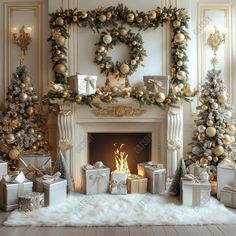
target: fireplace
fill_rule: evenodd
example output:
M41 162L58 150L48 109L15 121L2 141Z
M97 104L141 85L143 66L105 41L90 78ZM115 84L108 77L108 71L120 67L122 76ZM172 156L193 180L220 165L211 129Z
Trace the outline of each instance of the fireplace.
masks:
M162 163L167 169L167 173L169 177L173 176L179 159L183 157L182 148L183 126L182 107L171 107L167 110L163 110L155 106L146 106L140 107L139 103L131 99L119 99L119 105L111 104L103 104L103 109L92 109L86 106L81 106L76 104L66 103L60 105L60 111L58 116L59 142L63 147L63 153L68 164L71 175L74 180L76 190L80 192L82 183L81 178L82 174L81 167L87 164L91 161L92 163L100 159L99 155L96 160L93 154L90 159L91 152L90 147L90 140L89 136L105 135L103 139L103 147L107 151L113 160L114 156L111 147L115 142L122 141L121 134L134 135L149 135L150 141L150 145L148 148L148 156L139 161L150 160L156 163ZM111 142L105 137L111 134L119 134L119 140L115 139ZM132 161L133 164L132 171L136 171L136 161ZM125 141L126 148L130 148ZM111 169L113 168L111 163Z
M146 162L151 160L152 137L151 133L88 133L88 143L89 147L88 149L89 163L93 164L98 161L101 161L113 171L116 169L115 154L114 152L122 145L122 151L128 155L127 157L128 165L129 169L132 174L137 174L137 164L142 162Z

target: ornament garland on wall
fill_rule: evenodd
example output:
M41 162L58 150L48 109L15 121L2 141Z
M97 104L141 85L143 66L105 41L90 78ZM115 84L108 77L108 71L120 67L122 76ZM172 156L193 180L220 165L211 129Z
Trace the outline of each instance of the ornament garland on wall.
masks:
M137 99L143 104L155 104L161 107L168 105L174 105L178 103L183 99L189 101L189 96L194 96L194 92L187 82L188 72L186 62L188 60L186 52L187 42L190 39L187 31L189 18L185 9L169 8L162 8L158 7L154 10L151 10L147 13L140 11L134 11L129 9L121 3L117 6L112 6L105 8L99 8L89 11L77 11L77 9L58 10L50 14L51 17L50 22L51 35L48 40L51 42L51 58L53 62L53 69L55 73L54 85L50 89L49 93L44 98L44 102L54 103L59 99L71 101L92 106L97 104L98 101L107 102L112 102L117 97L132 97ZM97 93L93 95L81 96L74 94L67 86L67 49L65 46L65 40L69 37L68 26L75 25L82 27L90 27L94 32L98 32L105 27L118 26L117 21L123 25L126 24L131 27L137 27L140 31L145 30L150 28L155 29L169 22L172 27L171 54L171 67L170 71L172 76L169 94L163 102L156 102L155 95L140 88L133 88L129 91L116 92L111 89L109 91L105 88L98 89ZM129 62L120 64L119 62L114 63L106 57L106 53L102 55L98 47L96 54L95 62L101 66L102 65L101 71L107 73L112 72L125 75L132 74L137 68L139 64L137 60L133 60L133 56ZM97 44L104 44L104 50L109 49L112 44L120 42L129 43L123 36L119 38L115 37L111 39L108 35L104 37L108 32L102 32L101 41ZM138 39L140 46L140 51L136 51L137 57L142 60L145 55L145 51L142 46L142 39L137 35L133 35L129 30L127 34ZM105 62L108 60L108 64L106 69L106 64L100 63L100 59ZM111 43L105 43L112 39ZM115 33L118 29L113 29ZM60 89L56 89L58 86Z

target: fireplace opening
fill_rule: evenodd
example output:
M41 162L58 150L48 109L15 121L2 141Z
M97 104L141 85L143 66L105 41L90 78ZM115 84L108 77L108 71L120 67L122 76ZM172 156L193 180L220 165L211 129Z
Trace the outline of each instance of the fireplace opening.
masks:
M88 133L88 141L89 149L88 147L89 163L93 164L98 161L101 161L113 171L116 169L115 151L118 149L127 154L128 167L131 174L137 174L137 164L142 162L146 162L151 160L151 155L152 137L152 133Z

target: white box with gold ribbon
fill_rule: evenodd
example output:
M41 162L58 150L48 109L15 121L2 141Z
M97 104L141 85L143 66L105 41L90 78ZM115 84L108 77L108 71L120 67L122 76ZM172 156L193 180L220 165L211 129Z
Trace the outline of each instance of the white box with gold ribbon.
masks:
M83 168L82 187L82 189L83 193L88 194L99 194L108 192L109 188L110 169L108 167L104 166L99 168L94 167L90 169Z
M123 173L113 172L111 175L111 186L110 190L111 194L127 194L127 174Z
M146 177L145 171L145 167L149 166L152 167L159 168L163 168L163 164L155 164L154 162L150 161L148 162L138 163L137 166L138 171L138 175L140 175Z

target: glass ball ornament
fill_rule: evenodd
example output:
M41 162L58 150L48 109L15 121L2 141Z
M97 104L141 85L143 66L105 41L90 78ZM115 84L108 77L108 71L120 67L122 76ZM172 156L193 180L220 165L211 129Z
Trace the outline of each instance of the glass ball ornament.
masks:
M222 140L224 144L230 144L232 140L231 141L231 136L227 134L224 134Z
M127 22L132 23L134 21L135 15L132 13L130 13L128 14L126 20L127 18Z
M202 111L204 111L208 110L208 106L206 105L202 105L201 108Z
M201 151L201 148L198 146L193 146L192 149L192 153L196 155Z
M176 76L178 80L185 80L186 78L186 72L181 70L179 71L178 71Z
M220 159L218 157L214 157L213 160L215 162L216 162Z
M27 85L31 83L31 77L27 75L24 75L22 79L23 83Z
M178 34L175 34L174 39L175 42L181 44L184 42L185 38L184 34L180 33L176 33Z
M119 69L122 74L128 74L130 70L129 65L125 64L122 64Z
M197 129L199 133L203 133L206 129L207 128L203 125L200 125L200 127L199 125Z
M209 101L210 103L214 103L214 99L212 98L210 98Z
M224 149L221 145L217 145L212 149L214 150L212 150L214 155L218 157L222 155L224 153Z
M166 97L165 98L165 94L161 92L158 92L155 97L155 101L159 103L160 103L164 102Z
M208 161L212 161L213 157L212 159L212 156L209 156L207 157Z
M216 135L216 131L215 127L208 127L206 130L206 135L209 137L214 137Z
M228 132L233 133L236 131L236 127L234 125L230 124L228 124L226 129L227 129Z
M107 34L103 36L103 42L106 44L110 44L112 42L112 38L111 35Z
M64 19L61 17L57 17L55 23L60 26L63 26L64 24Z
M100 52L101 53L105 51L105 47L101 45L100 47L99 45L98 52Z
M176 28L180 27L181 26L181 22L179 20L175 20L173 23L173 27Z
M27 131L31 134L34 134L35 132L34 128L31 128Z
M8 134L5 139L7 144L13 144L15 142L15 138L14 134Z
M213 126L214 122L212 120L208 120L207 122L207 126Z
M9 156L11 160L18 160L20 155L20 152L15 148L13 149L11 149L9 153Z
M153 20L156 19L157 15L156 11L152 10L148 12L148 18L149 20Z
M19 96L19 98L21 102L25 102L27 100L28 96L26 93L21 93Z
M214 103L216 102L212 103L211 107L213 108L211 109L217 110L219 107L218 103Z
M225 92L224 92L220 94L219 94L217 98L218 102L222 103L222 104L226 102L227 100L227 96Z
M232 117L232 112L230 111L226 111L225 113L225 117L228 118L228 119Z

